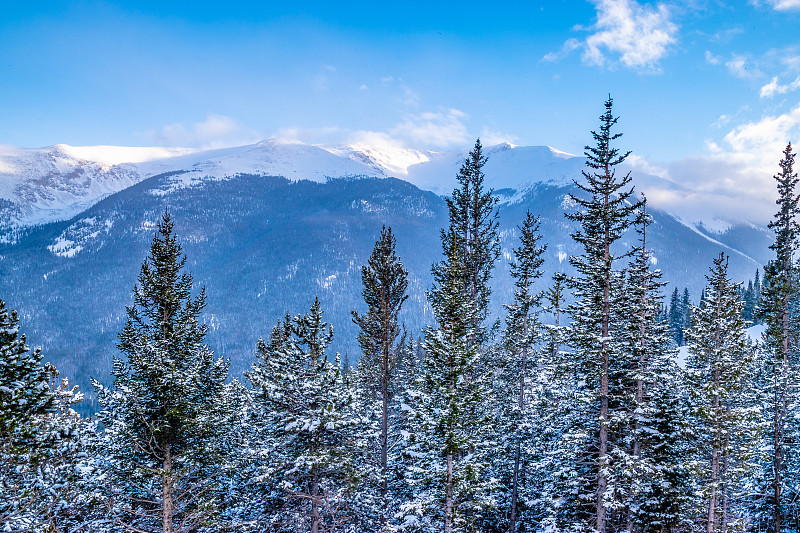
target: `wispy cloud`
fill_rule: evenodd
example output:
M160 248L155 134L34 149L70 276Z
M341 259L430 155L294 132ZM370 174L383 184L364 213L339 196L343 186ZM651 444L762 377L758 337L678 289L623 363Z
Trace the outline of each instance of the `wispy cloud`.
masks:
M760 98L769 98L775 95L781 95L795 90L800 89L800 75L793 81L787 84L780 84L777 75L768 83L761 87L760 94Z
M597 21L589 30L593 32L582 42L576 39L566 41L561 50L545 55L543 60L552 61L559 60L578 48L583 49L582 60L587 64L612 68L619 64L639 71L656 72L660 70L658 62L667 54L669 47L677 42L678 27L671 19L670 11L664 3L653 6L644 5L632 0L593 0L597 13Z
M763 74L757 67L753 66L749 58L743 55L734 54L725 64L725 65L730 73L735 76L743 79L747 79L764 76Z
M248 128L234 118L217 114L209 114L205 120L193 124L175 123L166 125L157 130L149 130L142 135L157 146L181 147L217 148L248 144L260 140L261 136L257 131Z
M440 148L463 144L468 142L470 138L467 128L462 119L467 118L465 113L457 109L448 109L439 111L407 115L403 121L388 132L393 136L401 139L411 146L427 146Z
M780 11L800 10L800 0L765 0L764 4L765 3L775 10ZM753 4L758 5L763 2L755 1L754 0Z
M722 58L719 56L714 55L713 53L707 50L706 49L705 56L706 62L712 65L718 65L722 62Z

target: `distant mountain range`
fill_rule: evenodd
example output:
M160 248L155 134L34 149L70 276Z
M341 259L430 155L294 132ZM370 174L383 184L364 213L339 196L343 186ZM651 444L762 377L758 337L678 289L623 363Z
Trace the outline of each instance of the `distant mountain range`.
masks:
M349 309L361 309L360 266L365 263L383 224L391 226L397 235L398 252L410 272L410 296L402 317L415 336L432 318L424 296L431 283L430 265L440 259L439 231L448 224L444 196L456 186L455 176L466 155L466 151L436 152L364 146L332 147L269 139L254 145L216 150L56 146L34 150L2 148L0 161L0 297L19 312L30 343L38 346L69 376L87 389L89 375L107 381L116 340L141 265L161 214L169 207L198 287L205 285L209 302L204 316L211 329L209 344L218 353L230 358L234 375L249 367L255 345L285 313L302 313L318 295L337 335L334 347L354 360L359 356ZM542 217L542 229L548 248L545 266L548 277L557 270L569 270L568 255L579 253L569 235L576 229L562 215L573 207L568 196L583 167L584 159L547 147L519 147L503 144L487 148L486 179L500 197L500 218L503 253L494 278L494 315L499 317L512 292L507 267L518 237L516 228L527 209ZM672 286L688 287L696 301L712 258L722 251L730 255L730 272L738 280L750 279L767 259L771 234L765 228L746 223L726 222L719 233L681 220L655 205L649 238L656 263ZM634 174L637 189L682 190L677 184L647 174ZM625 245L634 244L635 234L625 237Z

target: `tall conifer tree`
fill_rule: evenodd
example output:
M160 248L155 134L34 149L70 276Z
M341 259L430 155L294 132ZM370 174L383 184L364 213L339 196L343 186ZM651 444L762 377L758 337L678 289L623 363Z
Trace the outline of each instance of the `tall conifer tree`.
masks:
M630 173L618 177L615 170L630 154L612 145L623 134L612 131L618 120L612 113L613 100L608 97L599 130L591 132L596 145L586 147L586 169L582 172L584 180L575 184L584 195L573 197L579 210L566 216L579 224L579 230L571 237L584 248L582 255L570 257L570 262L577 272L577 277L572 280L576 302L571 307L570 343L574 352L574 375L583 385L582 399L585 411L581 423L595 426L579 428L576 435L596 435L596 441L590 445L592 459L583 462L590 469L581 475L586 477L580 481L579 493L590 489L594 501L592 517L579 513L587 525L591 525L600 533L606 533L609 519L608 509L619 505L619 495L615 487L608 486L615 436L610 432L612 421L618 417L611 411L619 408L610 397L622 390L618 383L611 383L612 375L619 375L618 368L613 367L622 360L614 333L621 315L623 280L618 262L630 252L616 252L613 246L630 226L639 202L634 196ZM589 497L583 492L576 499L584 507Z
M462 289L470 306L473 307L470 343L482 343L484 335L483 323L487 317L491 290L489 282L496 261L500 253L496 204L498 200L492 189L486 190L484 182L485 178L483 168L487 161L479 138L459 171L457 177L459 185L453 192L451 198L446 199L449 213L449 228L442 231L443 248L456 248L460 250L459 259L463 264L460 270ZM446 255L444 262L435 266L434 270L441 270L440 277L448 268ZM452 244L445 243L448 240L454 240Z
M498 432L499 456L495 461L495 466L501 466L500 479L511 482L501 484L509 487L508 495L502 494L509 499L502 510L508 517L508 532L517 532L517 521L523 520L520 492L525 488L525 476L532 461L530 451L541 453L541 449L536 449L537 432L534 428L534 417L542 413L531 413L530 395L540 392L533 384L541 369L538 353L542 343L542 328L540 319L542 292L534 289L534 285L542 276L543 255L546 249L539 230L539 219L528 212L520 228L520 246L514 250L514 261L511 265L511 275L514 280L514 301L506 306L507 310L503 357L505 361L500 370L499 383L495 391L497 401L501 403L497 422Z
M458 241L452 234L443 243L446 255L445 268L439 267L434 272L436 283L429 296L436 318L436 328L427 328L423 345L425 353L415 403L415 431L409 452L414 459L410 474L415 490L415 499L403 506L407 527L422 531L443 531L447 533L480 530L486 509L491 503L486 476L487 435L492 421L485 407L490 404L490 391L480 346L473 342L476 310L464 289L465 267Z
M769 387L772 391L772 400L769 409L772 415L772 427L768 440L771 458L771 487L769 500L772 508L771 531L780 532L784 526L787 502L796 501L800 495L797 483L800 479L794 472L799 464L794 459L800 452L800 428L790 409L798 407L796 397L798 354L798 335L797 316L792 316L798 296L798 275L795 257L798 246L798 195L797 191L798 175L793 168L795 155L792 151L792 146L788 143L779 164L781 172L773 177L777 181L779 210L768 225L775 233L775 241L770 247L776 255L764 268L764 285L761 297L760 315L766 325L764 348L768 354Z
M287 318L274 328L268 342L259 341L257 351L258 358L248 376L252 384L253 422L257 432L253 443L255 459L260 460L259 475L250 486L255 504L255 520L269 531L285 532L308 531L312 533L332 530L356 522L358 510L348 505L355 478L355 469L364 446L359 445L356 430L361 423L353 408L353 395L344 383L338 359L334 362L327 360L327 349L333 337L332 327L323 320L320 302L316 299L307 313Z
M360 377L368 393L376 393L380 404L379 458L377 462L380 472L380 494L381 522L386 524L389 512L388 489L389 467L390 403L396 392L396 378L405 339L401 338L397 345L401 331L398 315L407 297L406 291L408 283L407 273L395 251L395 239L390 228L384 227L366 266L362 267L363 296L368 311L362 315L352 310L353 320L360 328L358 339L363 355L359 363Z
M727 259L722 253L715 260L707 276L708 284L701 306L693 309L693 324L687 335L689 354L687 361L687 379L695 410L694 424L697 432L695 468L704 475L699 481L701 497L695 508L695 519L704 525L707 533L727 532L744 518L741 514L744 505L736 499L742 492L741 480L754 472L754 454L761 413L753 400L748 380L754 372L754 356L746 332L746 324L741 313L744 303L739 297L738 285L731 282L727 272Z
M217 511L214 504L221 454L225 452L225 441L219 438L224 432L225 408L223 401L228 364L213 354L204 341L208 327L199 321L205 303L204 290L192 298L193 277L183 270L186 259L176 238L172 218L165 212L140 272L132 306L127 308L127 321L119 337L118 347L128 357L114 360L114 387L109 389L95 381L99 404L104 408L98 415L106 430L102 445L106 453L103 465L108 481L108 509L119 525L127 529L173 533L196 531L211 525Z

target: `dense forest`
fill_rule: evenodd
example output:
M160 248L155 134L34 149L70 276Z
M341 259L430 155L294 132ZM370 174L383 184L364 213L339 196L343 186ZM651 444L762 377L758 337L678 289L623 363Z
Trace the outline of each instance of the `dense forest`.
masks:
M408 332L398 317L407 298L408 278L391 228L384 227L362 272L363 304L351 312L362 354L354 366L328 350L334 334L318 300L307 309L291 309L266 338L252 340L257 356L242 380L229 376L228 365L206 342L205 291L195 291L171 214L165 211L140 271L124 326L119 333L112 383L93 383L100 411L88 419L75 412L83 394L62 378L40 350L28 347L16 313L0 300L0 530L22 532L486 532L775 532L800 530L800 417L798 368L798 181L791 144L785 147L776 177L778 210L770 224L773 257L746 287L729 278L725 254L708 259L706 288L694 306L687 290L663 294L665 284L648 248L649 217L646 198L635 191L629 175L617 170L630 153L620 148L610 97L585 153L587 160L569 216L579 229L571 236L583 252L568 259L576 275L554 274L545 291L534 290L549 274L543 270L544 243L535 212L520 220L511 271L515 289L501 321L492 321L490 280L500 253L496 194L484 186L485 155L478 140L458 173L458 186L447 200L449 226L441 230L441 259L432 266L433 285L426 295L436 321L420 332ZM638 236L635 246L622 246L622 236L632 231ZM747 332L753 323L762 324L757 342Z

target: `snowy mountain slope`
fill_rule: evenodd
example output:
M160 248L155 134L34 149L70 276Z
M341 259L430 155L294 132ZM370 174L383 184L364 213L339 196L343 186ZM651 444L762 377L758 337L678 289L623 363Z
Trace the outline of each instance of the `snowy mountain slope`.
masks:
M304 180L323 182L330 178L355 177L397 177L427 191L446 196L457 186L456 175L468 154L467 149L442 152L414 150L386 143L369 144L361 143L347 146L311 145L289 140L271 139L256 144L215 150L97 146L91 147L74 147L62 145L32 150L0 147L0 241L14 241L18 228L71 218L107 196L150 177L169 172L175 173L152 194L163 194L174 189L197 186L205 180L227 179L238 174L265 176L282 176L293 181ZM503 143L484 148L488 159L485 169L487 185L503 193L505 202L517 201L528 190L540 182L562 187L579 178L585 159L547 146L519 146ZM653 207L661 207L661 198L691 197L692 192L668 180L635 170L633 176L638 191L647 193ZM742 221L724 221L700 215L692 220L681 218L687 225L714 239L730 230Z
M149 177L168 172L181 172L172 182L173 187L189 186L206 177L221 179L242 173L283 176L293 180L306 179L319 182L331 178L351 176L388 176L382 169L350 158L338 156L319 147L274 139L251 145L232 148L208 150L173 148L147 148L103 146L79 147L60 145L37 149L0 148L0 240L12 240L15 229L71 218L109 195L127 188Z

